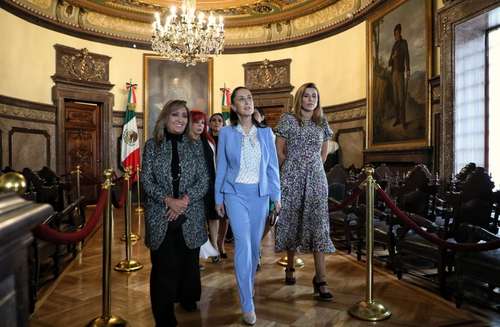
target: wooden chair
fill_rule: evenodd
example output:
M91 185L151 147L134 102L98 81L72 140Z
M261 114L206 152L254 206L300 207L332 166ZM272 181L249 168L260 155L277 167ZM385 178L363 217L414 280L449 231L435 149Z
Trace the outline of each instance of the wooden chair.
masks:
M456 306L460 307L464 301L466 294L470 294L470 296L476 298L476 301L487 302L496 306L500 303L500 295L494 291L496 287L500 287L500 249L494 249L494 250L478 252L469 251L457 252L455 256L455 262L457 282L456 294L455 295ZM463 235L461 241L468 242L476 242L483 241L487 242L500 240L498 236L481 227L468 224L462 224L457 231L458 235Z

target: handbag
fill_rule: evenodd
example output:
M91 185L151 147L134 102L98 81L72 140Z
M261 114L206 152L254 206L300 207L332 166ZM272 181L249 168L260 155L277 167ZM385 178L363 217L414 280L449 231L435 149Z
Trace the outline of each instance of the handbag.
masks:
M271 227L275 225L278 220L279 216L278 212L277 212L276 208L274 208L269 212L268 216L267 221L269 225Z

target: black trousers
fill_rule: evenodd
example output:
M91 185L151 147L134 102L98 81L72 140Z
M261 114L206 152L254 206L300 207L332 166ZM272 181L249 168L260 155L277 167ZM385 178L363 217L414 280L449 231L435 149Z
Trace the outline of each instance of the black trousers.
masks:
M177 230L173 231L169 230L164 240L159 249L151 251L151 256L152 268L150 278L150 293L152 309L155 321L157 327L164 327L177 326L174 308L174 303L178 302L185 303L192 303L200 300L201 292L201 284L199 266L199 248L193 249L189 249L185 243L181 227Z

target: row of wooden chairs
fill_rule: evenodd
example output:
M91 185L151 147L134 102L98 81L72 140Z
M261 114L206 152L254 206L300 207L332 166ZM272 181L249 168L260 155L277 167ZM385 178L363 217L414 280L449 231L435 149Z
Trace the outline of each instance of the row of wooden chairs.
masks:
M381 186L397 203L400 208L409 213L414 221L429 232L451 242L463 242L460 236L466 226L473 226L474 230L480 230L483 238L486 234L491 239L498 231L498 225L500 197L499 192L493 192L493 184L488 174L483 168L470 164L454 177L452 184L443 185L429 171L424 165L417 165L401 180L397 181L388 167L383 165L375 169L375 178ZM376 245L381 245L386 252L384 259L387 265L401 279L406 272L435 281L444 297L452 294L456 295L456 299L463 299L465 281L467 279L468 268L464 268L464 260L481 256L497 258L496 250L478 254L470 253L466 255L441 248L418 235L407 227L387 209L383 203L376 199L376 214L374 230ZM332 236L337 244L345 245L348 252L355 248L358 259L362 258L364 245L364 195L361 195L356 204L340 212L331 212ZM339 166L327 173L328 180L341 184L343 175ZM360 175L358 181L345 180L345 191L349 193L349 184L354 185L365 177ZM451 285L447 284L450 275L460 281ZM343 197L333 192L337 200ZM490 263L497 262L491 258ZM491 293L491 287L486 289Z

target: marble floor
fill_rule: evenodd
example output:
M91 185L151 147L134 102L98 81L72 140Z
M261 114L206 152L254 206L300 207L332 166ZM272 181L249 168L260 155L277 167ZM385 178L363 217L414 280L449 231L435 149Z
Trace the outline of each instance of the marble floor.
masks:
M393 313L390 319L376 323L364 322L351 317L347 310L355 303L365 297L365 266L353 257L341 251L327 257L328 282L334 294L334 302L320 302L314 299L311 281L314 274L312 255L299 255L305 262L305 268L296 271L297 285L291 286L284 285L284 271L276 262L284 254L273 252L272 233L263 241L262 269L257 273L255 300L258 326L443 326L492 326L495 322L490 318L466 309L457 309L452 302L447 301L437 295L405 281L400 281L382 268L375 268L374 297L388 307ZM79 256L71 263L57 280L44 291L37 303L37 308L30 321L32 327L63 327L84 326L92 319L101 315L102 230L100 228L88 241ZM227 244L229 258L219 263L203 262L205 269L202 273L202 295L198 312L188 313L178 306L177 311L179 326L242 326L235 278L233 273L232 244ZM144 264L144 268L134 273L121 273L113 270L111 274L112 298L111 313L127 320L131 326L142 327L154 326L149 299L149 277L150 267L149 252L141 239L133 245L133 258ZM125 250L124 243L120 241L124 228L122 212L118 210L115 214L112 254L113 266L124 257ZM143 221L135 216L133 231L143 235Z

